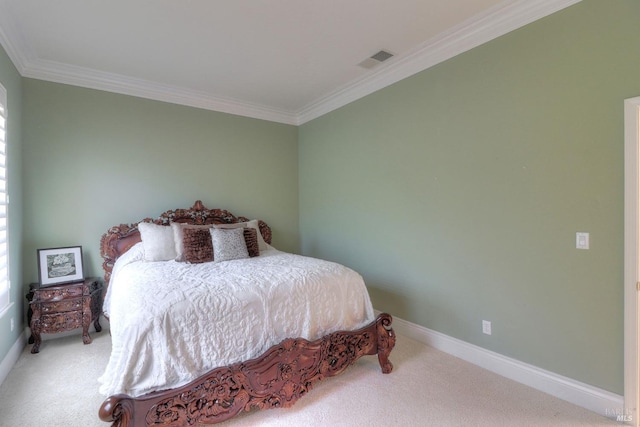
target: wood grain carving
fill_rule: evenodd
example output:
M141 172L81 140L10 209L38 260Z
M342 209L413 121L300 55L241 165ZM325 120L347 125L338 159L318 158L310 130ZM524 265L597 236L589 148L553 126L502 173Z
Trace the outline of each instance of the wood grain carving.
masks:
M173 222L185 223L197 225L212 224L226 224L250 221L245 217L237 217L228 211L220 209L207 209L201 201L197 200L191 208L170 210L163 213L156 219L146 218L141 221L168 226ZM138 223L133 224L122 224L112 227L102 236L100 244L103 267L105 274L105 287L108 284L115 260L135 244L141 241L140 234L138 230ZM260 231L266 243L271 244L272 235L270 227L263 221L258 221Z
M98 412L102 421L113 422L112 427L133 427L150 426L183 427L215 424L229 419L244 411L255 409L288 408L312 389L313 384L327 377L338 375L362 356L377 354L383 373L391 373L393 366L387 357L395 345L395 333L391 327L392 317L384 312L373 322L360 330L335 332L313 342L302 339L288 339L270 349L259 358L215 369L181 388L152 393L136 398L121 394L107 398Z
M98 301L100 287L98 282L88 278L83 282L62 284L48 288L33 287L30 293L29 302L30 313L28 317L34 345L31 352L38 353L41 343L41 333L57 333L82 327L83 331L82 336L84 344L92 343L89 333L89 328L93 316L92 305L96 305L95 311L97 324L96 331L100 332L97 313L102 309L96 306L102 303Z

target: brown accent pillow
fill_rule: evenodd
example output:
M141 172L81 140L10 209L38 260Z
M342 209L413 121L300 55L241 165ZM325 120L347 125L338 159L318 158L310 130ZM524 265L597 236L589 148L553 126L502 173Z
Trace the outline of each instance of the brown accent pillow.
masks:
M203 229L207 230L213 227L213 224L202 225L198 225L185 223L177 223L173 222L175 223L171 223L171 228L173 229L175 246L176 256L175 260L181 262L185 262L184 256L183 233L182 231L186 228L197 229Z
M248 252L250 257L255 257L260 255L259 249L259 245L257 235L257 230L254 228L244 228L243 233L244 231L244 237Z
M182 228L183 239L184 261L190 263L198 263L209 262L214 261L212 239L208 228Z

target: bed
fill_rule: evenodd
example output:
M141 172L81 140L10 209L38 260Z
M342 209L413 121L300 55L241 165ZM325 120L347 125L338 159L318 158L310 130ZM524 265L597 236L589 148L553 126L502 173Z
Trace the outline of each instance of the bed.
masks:
M383 313L375 317L361 275L339 264L282 252L271 246L271 229L264 221L235 216L226 210L207 208L197 200L192 208L171 210L155 218L147 218L135 224L123 224L110 228L100 241L107 288L104 311L111 324L112 351L108 365L100 380L100 392L108 396L99 410L99 418L116 426L196 426L220 423L250 409L288 408L308 392L317 381L339 374L364 355L377 355L383 373L390 373L393 367L388 357L395 344L391 315ZM222 251L224 240L232 235L246 243L247 255L237 258ZM157 240L171 235L177 243L184 237L184 246L157 259L150 249L152 244L165 249L170 246ZM203 229L210 242L213 237L214 261L208 248L190 245L198 235L204 240Z

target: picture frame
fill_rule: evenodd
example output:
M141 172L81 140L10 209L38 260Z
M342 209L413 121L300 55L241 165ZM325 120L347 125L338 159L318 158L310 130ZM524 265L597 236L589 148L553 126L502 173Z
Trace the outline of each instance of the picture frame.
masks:
M49 286L66 283L71 283L84 280L82 253L82 246L70 246L72 247L50 248L37 250L38 268L40 285L44 287Z

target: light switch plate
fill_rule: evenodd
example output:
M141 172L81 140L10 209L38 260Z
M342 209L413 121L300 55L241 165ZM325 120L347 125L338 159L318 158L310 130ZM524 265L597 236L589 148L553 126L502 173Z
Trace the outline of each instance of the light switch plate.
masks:
M491 329L491 321L483 320L482 323L482 330L484 334L490 335L492 334Z
M576 235L576 248L579 249L589 249L589 233L585 232L577 232Z

